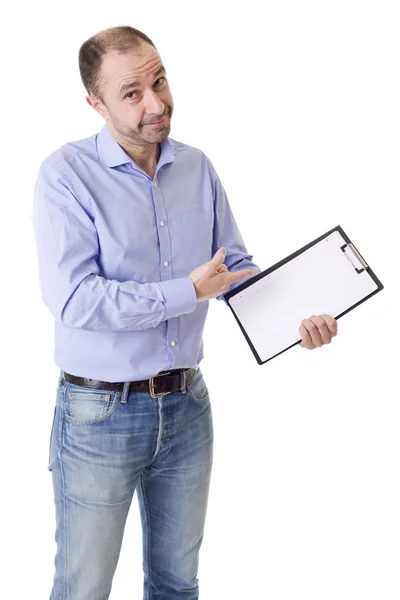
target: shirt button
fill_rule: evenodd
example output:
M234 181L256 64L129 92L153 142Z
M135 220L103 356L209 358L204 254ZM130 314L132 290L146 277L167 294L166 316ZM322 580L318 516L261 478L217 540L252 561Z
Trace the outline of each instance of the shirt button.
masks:
M176 344L176 342L175 341L171 341L171 346L175 346Z
M165 261L164 264L165 267L167 267L169 263L167 262L169 261Z
M161 220L160 223L161 226L164 226L165 224L163 220Z
M157 188L157 183L158 182L154 181L154 188Z

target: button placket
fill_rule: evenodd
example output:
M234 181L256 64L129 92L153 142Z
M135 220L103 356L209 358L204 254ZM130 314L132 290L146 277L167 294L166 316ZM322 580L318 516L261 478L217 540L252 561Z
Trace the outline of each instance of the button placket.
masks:
M170 263L168 262L170 261L166 260L163 263L164 267L168 267ZM164 220L160 220L159 222L161 227L163 227L165 226L165 222ZM158 184L156 180L154 180L153 185L154 189L158 187ZM162 250L162 244L160 243L161 254L163 253Z

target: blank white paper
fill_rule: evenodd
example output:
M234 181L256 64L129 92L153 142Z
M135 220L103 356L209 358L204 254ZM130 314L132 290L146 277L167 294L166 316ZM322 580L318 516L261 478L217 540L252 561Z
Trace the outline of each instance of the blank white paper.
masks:
M298 329L302 320L313 315L328 314L335 318L340 314L376 290L378 286L365 270L358 274L355 269L363 266L349 247L343 253L341 246L347 243L337 230L285 264L232 297L228 301L242 325L262 361L266 361L301 339Z

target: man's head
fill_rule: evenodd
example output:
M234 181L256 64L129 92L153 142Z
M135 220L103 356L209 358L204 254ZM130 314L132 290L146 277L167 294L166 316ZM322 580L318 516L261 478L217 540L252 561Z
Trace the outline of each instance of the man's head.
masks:
M79 67L82 81L88 93L86 100L105 119L110 130L116 137L128 145L149 146L156 144L167 138L170 132L170 122L173 111L173 100L160 56L152 41L142 32L128 26L122 26L101 31L84 42L79 51ZM161 126L149 125L165 117L165 122Z

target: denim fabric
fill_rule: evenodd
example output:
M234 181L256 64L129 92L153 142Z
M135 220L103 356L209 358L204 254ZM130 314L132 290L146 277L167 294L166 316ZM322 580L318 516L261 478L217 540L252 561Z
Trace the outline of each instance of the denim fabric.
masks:
M213 428L210 398L201 370L197 367L188 371L186 388L155 399L147 392L128 392L128 381L121 392L87 388L66 382L61 373L58 384L50 440L48 468L52 475L56 518L55 538L57 547L55 558L55 574L50 600L107 600L110 596L113 578L118 562L126 520L135 489L137 489L143 537L144 600L195 600L199 598L198 564L199 552L203 537L213 457Z

